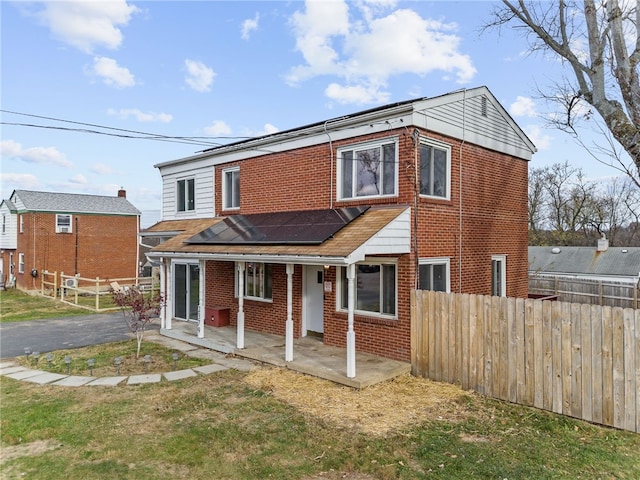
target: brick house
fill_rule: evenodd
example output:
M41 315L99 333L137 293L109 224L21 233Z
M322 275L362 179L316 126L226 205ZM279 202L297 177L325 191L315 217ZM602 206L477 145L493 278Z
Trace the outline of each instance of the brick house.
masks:
M161 331L169 333L175 321L198 322L197 336L203 336L204 323L221 316L237 329L237 346L244 348L244 328L285 336L285 357L290 362L294 337L321 335L324 343L347 348L347 377L355 376L355 349L402 361L410 360L410 291L416 288L518 297L527 297L527 198L528 164L536 148L486 87L481 87L433 97L396 103L257 138L209 149L189 157L158 164L163 184L162 220L143 234L165 239L147 255L160 263L166 304L161 315Z
M46 192L23 190L14 190L10 197L0 202L0 276L9 284L25 290L40 288L39 274L44 270L89 278L135 278L138 273L138 240L140 213L126 198L126 192L120 189L117 196L105 196Z

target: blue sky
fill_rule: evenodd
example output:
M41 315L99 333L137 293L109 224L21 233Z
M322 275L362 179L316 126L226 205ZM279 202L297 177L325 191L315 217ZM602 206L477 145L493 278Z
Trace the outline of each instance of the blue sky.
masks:
M550 112L535 92L559 80L563 67L556 59L527 54L527 40L511 29L479 33L484 20L488 20L494 3L481 1L422 1L364 0L345 2L337 0L303 1L51 1L46 2L0 1L1 29L1 137L0 194L6 199L14 189L115 195L120 187L127 189L127 197L143 214L143 228L159 219L161 180L154 164L191 155L212 145L292 128L393 102L486 85L538 147L531 166L542 166L565 161L582 168L589 179L613 177L617 172L596 162L566 134L545 127L542 117Z

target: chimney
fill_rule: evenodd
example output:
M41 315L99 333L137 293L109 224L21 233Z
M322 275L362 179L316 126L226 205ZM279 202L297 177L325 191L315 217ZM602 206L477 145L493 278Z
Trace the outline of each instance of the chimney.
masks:
M603 252L607 250L608 250L609 244L608 240L605 235L606 234L602 234L602 236L597 242L597 251L599 252Z
M122 189L124 188L122 186L118 191L118 192L117 196L119 197L126 198L126 190Z

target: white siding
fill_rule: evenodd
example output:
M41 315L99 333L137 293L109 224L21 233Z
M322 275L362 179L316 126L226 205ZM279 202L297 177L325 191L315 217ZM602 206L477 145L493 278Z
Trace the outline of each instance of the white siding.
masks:
M18 214L12 214L6 204L3 204L0 208L0 248L5 249L17 249L17 228ZM1 229L2 227L2 219L3 215L6 221L5 226L5 232L3 233Z
M161 172L163 185L162 206L162 220L191 219L213 217L215 214L214 197L214 170L213 166L204 166L197 168L193 168L189 164L184 164L179 168L174 168L169 172ZM177 180L195 178L195 211L177 212Z
M365 254L402 254L410 252L411 224L411 209L408 208L386 226L378 232L365 243Z

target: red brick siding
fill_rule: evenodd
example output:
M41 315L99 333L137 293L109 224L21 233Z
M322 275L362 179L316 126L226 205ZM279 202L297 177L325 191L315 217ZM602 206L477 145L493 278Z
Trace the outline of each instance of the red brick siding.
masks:
M410 290L415 287L416 258L450 257L451 290L457 292L487 294L491 293L491 255L507 255L507 296L527 297L527 199L528 163L523 160L430 132L422 132L424 136L451 144L451 194L449 200L418 198L417 224L417 253L398 257L398 320L382 320L372 317L356 316L355 323L357 349L407 361L410 357ZM360 204L385 204L414 205L414 144L403 128L394 131L333 143L333 156L328 143L291 152L277 153L246 160L240 163L241 210L221 213L253 213L338 207ZM391 136L398 137L399 179L399 196L391 198L350 201L337 201L335 197L337 174L337 148L366 140ZM283 335L286 317L286 277L284 264L274 267L273 303L245 301L245 320L247 328ZM235 323L237 316L237 301L234 297L233 263L207 262L207 306L227 305L231 307L231 320ZM346 343L347 315L335 309L335 268L331 269L326 279L333 282L333 292L326 295L324 309L325 314L324 343L342 346ZM302 310L302 266L295 265L293 314L296 337L300 335ZM220 171L231 164L216 167L216 191L221 192ZM221 200L219 194L216 199L216 210L221 212Z
M56 215L48 213L24 213L23 217L24 223L24 233L18 233L17 249L15 254L17 286L24 289L40 288L40 279L33 279L30 273L34 268L40 272L44 270L72 275L77 274L84 278L129 278L137 276L137 216L94 215L72 215L72 234L56 233L55 226ZM25 274L18 274L18 253L25 253Z

